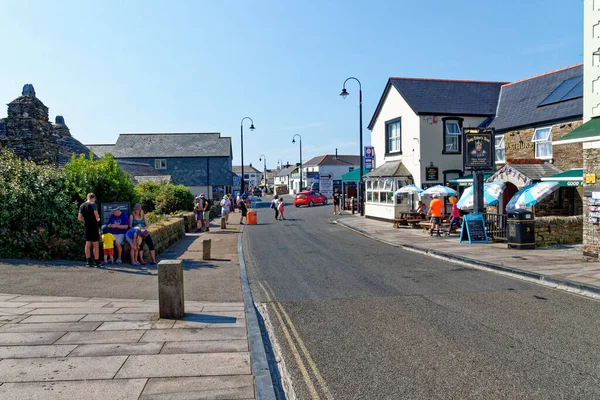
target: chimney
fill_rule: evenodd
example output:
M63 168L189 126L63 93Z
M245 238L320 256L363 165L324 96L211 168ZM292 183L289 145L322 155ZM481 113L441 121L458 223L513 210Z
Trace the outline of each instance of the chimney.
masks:
M338 160L338 150L336 147L335 154L335 159Z

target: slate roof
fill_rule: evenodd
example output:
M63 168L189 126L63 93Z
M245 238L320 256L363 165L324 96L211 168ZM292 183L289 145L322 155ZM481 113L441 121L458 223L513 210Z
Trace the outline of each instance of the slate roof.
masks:
M152 180L150 181L164 180L171 181L171 176L163 174L154 168L150 165L142 162L136 162L121 160L115 160L119 166L123 171L131 176L134 184L137 184L143 181Z
M221 137L219 133L147 133L145 134L120 134L116 144L109 148L97 148L97 152L109 150L116 158L161 158L184 157L231 157L231 137ZM95 147L91 145L87 147Z
M110 144L87 144L89 145L85 145L88 149L93 151L94 155L101 157L105 155L103 154L110 153L112 154L114 146L116 145Z
M280 177L283 176L289 176L292 172L298 168L298 166L292 165L288 166L290 167L283 168L275 175Z
M376 177L411 177L412 175L408 169L403 165L401 161L391 161L385 163L381 166L362 176L371 178Z
M256 174L262 174L262 171L261 171L250 165L245 165L244 168L244 174L252 172ZM238 175L241 174L241 166L233 166L232 169L233 173L238 174Z
M493 116L496 111L500 89L505 82L450 80L415 78L404 78L390 77L377 107L369 124L368 129L372 130L373 126L389 90L393 87L397 90L415 113L419 115L446 115L469 116Z
M89 155L89 149L79 141L75 138L68 136L56 138L56 142L59 147L59 166L63 166L67 163L71 161L72 156L74 153L76 157L82 154ZM94 157L96 159L98 158L95 154Z
M303 164L303 166L345 166L360 165L360 155L337 155L337 159L335 155L320 155L313 158Z
M568 79L576 77L583 76L583 63L568 67L529 78L502 86L498 107L495 119L491 122L490 126L501 132L526 127L530 127L583 118L583 97L539 107L539 104L563 82Z

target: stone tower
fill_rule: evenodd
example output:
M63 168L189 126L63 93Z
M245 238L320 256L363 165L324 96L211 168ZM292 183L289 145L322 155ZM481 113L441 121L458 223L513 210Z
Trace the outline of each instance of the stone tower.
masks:
M8 104L8 117L0 121L0 146L13 149L21 158L32 160L37 163L44 163L58 165L59 147L54 138L55 133L53 125L49 122L48 109L36 96L34 88L31 84L26 84L23 89L22 95Z

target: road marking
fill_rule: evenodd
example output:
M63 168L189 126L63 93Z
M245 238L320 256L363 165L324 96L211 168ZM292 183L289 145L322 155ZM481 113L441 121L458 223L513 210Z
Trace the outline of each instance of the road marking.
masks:
M296 346L293 341L288 329L284 322L283 318L277 309L276 304L272 301L271 297L268 292L260 281L258 281L259 284L266 296L267 300L271 305L279 321L289 345L292 353L298 365L307 387L313 399L320 400L320 397L310 377L310 375L304 363Z
M333 400L333 397L330 392L323 377L322 376L316 364L313 360L309 352L300 336L297 331L291 319L283 307L279 302L275 302L280 309L291 330L303 353L313 373L316 377L325 395L328 400ZM274 295L274 292L267 282L265 280L265 284L271 293Z

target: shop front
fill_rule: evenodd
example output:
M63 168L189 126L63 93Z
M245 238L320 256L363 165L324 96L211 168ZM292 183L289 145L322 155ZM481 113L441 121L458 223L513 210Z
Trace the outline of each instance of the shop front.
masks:
M414 208L415 196L410 194L393 194L400 188L413 183L413 178L411 174L401 161L390 161L375 169L364 176L366 196L365 216L371 218L387 220L392 220L396 218L402 213L408 212Z

